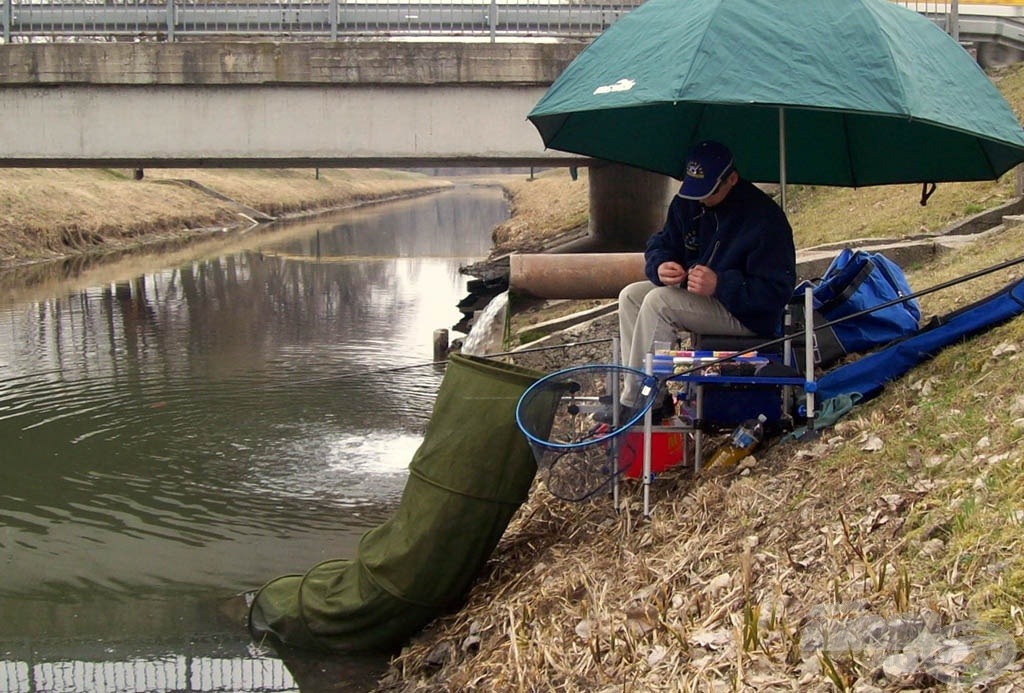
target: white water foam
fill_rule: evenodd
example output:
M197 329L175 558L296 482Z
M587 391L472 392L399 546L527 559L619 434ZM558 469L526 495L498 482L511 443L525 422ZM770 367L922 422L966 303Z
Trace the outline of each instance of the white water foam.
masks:
M504 291L493 298L482 311L477 314L469 333L464 341L461 351L465 354L480 356L496 353L503 351L503 341L508 302L508 291Z

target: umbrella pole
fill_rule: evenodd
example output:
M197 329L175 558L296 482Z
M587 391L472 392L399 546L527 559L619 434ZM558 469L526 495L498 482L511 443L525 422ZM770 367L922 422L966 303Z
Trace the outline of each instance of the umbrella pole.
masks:
M786 190L786 171L787 167L786 160L785 114L784 107L779 107L779 146L780 168L779 177L781 193L780 192L781 206L784 213L787 213Z

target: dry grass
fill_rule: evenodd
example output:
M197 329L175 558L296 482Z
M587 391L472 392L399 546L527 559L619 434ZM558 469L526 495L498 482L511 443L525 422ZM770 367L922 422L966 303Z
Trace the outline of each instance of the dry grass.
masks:
M639 517L640 485L626 481L626 508L616 515L608 497L577 505L555 499L539 483L509 529L463 609L434 623L394 660L395 672L383 689L407 691L525 690L592 691L831 690L873 685L879 690L944 689L932 675L920 670L895 679L882 675L881 664L893 651L834 652L822 659L808 649L824 608L848 608L851 614L833 619L890 620L907 613L947 624L973 619L988 621L1023 644L1024 554L1021 550L1024 399L1018 392L1024 365L1017 348L1024 336L1024 324L1018 319L924 364L814 442L776 444L735 474L698 480L679 467L660 476L653 485L654 516L648 522ZM1010 229L975 251L944 258L939 266L911 273L911 284L919 289L1020 253L1024 232ZM1013 269L951 289L956 298L933 299L933 309L972 300L1015 276ZM1024 678L1017 666L1000 668L990 690L1017 690Z
M879 239L884 238L898 239L919 234L937 233L964 217L1001 205L1013 198L1015 171L994 182L941 184L924 208L919 203L921 189L919 185L886 186L856 189L845 189L799 186L792 190L789 202L790 218L798 248L803 248L861 238Z
M226 170L208 169L186 170L150 170L142 181L135 181L126 170L64 169L6 169L0 172L0 266L96 251L116 250L175 237L192 237L209 230L249 225L251 221L241 215L237 206L194 188L173 181L192 179L240 203L274 216L343 206L445 186L446 182L413 173L335 169L323 170L318 181L312 170Z
M580 169L578 179L574 181L564 169L542 172L534 181L520 176L507 178L503 183L511 198L512 215L508 221L496 227L493 234L494 244L493 254L500 254L514 250L520 252L530 252L550 243L554 239L577 231L586 225L589 211L589 186L587 169Z
M240 203L276 217L301 212L306 212L379 199L404 192L442 187L446 183L417 173L375 169L299 169L185 169L181 170L152 170L145 175L148 180L194 180Z

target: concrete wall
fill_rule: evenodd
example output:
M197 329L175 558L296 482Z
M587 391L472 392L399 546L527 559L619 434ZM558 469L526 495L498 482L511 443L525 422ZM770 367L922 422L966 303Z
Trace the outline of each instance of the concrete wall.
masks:
M23 88L6 89L0 102L0 166L196 166L200 165L257 166L326 166L551 165L577 162L576 158L558 153L545 153L538 134L522 115L543 93L543 87L453 86L416 87L406 86L264 86L257 89L226 84L216 89L172 86Z
M345 85L412 84L422 85L453 84L549 85L584 47L585 43L529 43L497 44L483 43L337 42L284 43L265 41L236 42L210 41L199 43L111 43L11 44L0 48L0 86L91 84L97 85L226 85L318 84Z
M580 44L504 44L207 42L194 44L143 43L7 45L0 52L0 166L77 166L312 165L331 166L564 165L581 162L581 158L544 150L540 137L524 117L550 84L581 48Z

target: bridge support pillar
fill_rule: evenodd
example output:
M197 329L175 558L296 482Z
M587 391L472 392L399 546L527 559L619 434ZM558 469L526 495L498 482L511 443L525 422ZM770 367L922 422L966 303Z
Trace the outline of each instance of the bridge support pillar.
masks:
M1003 67L1019 62L1024 58L1024 51L994 42L977 42L975 50L976 52L976 60L981 67L985 69Z
M668 205L679 184L670 177L619 164L600 163L589 168L589 232L587 236L558 250L566 252L642 251L651 234L661 229L664 223Z

